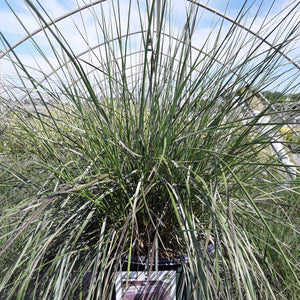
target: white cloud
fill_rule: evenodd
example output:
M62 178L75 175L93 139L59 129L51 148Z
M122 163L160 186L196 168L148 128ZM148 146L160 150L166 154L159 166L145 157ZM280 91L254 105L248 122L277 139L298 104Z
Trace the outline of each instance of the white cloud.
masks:
M0 11L0 20L1 18L0 26L0 30L3 34L8 35L10 34L17 35L19 38L25 35L26 32L24 30L19 22L10 11ZM18 13L18 16L24 25L29 31L33 31L35 29L39 26L33 16L28 14L29 13Z

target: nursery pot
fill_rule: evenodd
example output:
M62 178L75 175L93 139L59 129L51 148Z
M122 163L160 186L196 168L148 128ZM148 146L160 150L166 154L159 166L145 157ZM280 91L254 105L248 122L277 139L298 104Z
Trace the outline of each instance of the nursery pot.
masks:
M182 265L187 262L187 257L182 256L177 259L158 259L158 262L152 264L151 273L150 270L150 260L143 256L132 256L130 263L127 256L122 257L122 263L116 278L115 289L115 300L135 300L142 299L146 300L155 299L168 300L185 299L177 295L182 294L178 291L183 289L181 280L182 276Z

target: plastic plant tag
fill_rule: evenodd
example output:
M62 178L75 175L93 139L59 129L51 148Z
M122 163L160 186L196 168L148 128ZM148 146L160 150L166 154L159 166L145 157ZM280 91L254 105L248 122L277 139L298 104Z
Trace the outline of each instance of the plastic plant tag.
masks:
M118 274L115 287L116 291L116 300L136 300L140 299L149 300L176 300L176 270L166 270L164 271L152 271L149 278L149 273L145 271L130 271L128 279L127 278L128 272L121 272Z

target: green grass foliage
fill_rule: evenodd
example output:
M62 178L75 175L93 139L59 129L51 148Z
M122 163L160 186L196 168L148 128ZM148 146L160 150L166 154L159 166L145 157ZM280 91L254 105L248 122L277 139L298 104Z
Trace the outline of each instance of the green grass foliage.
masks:
M282 126L291 122L282 110L274 110L272 104L265 103L260 114L253 114L250 105L275 78L280 79L285 61L279 51L285 51L295 36L288 33L282 37L280 46L261 51L262 58L256 62L258 54L254 50L256 38L249 43L239 43L243 30L234 24L225 36L219 32L212 50L206 56L199 53L190 61L189 56L190 46L186 31L189 26L193 38L193 29L197 22L196 6L191 5L187 15L187 22L175 41L163 34L168 31L169 10L165 3L161 9L159 34L150 54L148 42L152 32L152 23L155 4L147 6L146 23L141 22L141 71L137 82L133 85L127 76L127 56L130 51L130 38L122 40L119 2L115 0L111 10L112 30L100 13L96 17L101 33L108 42L117 31L117 41L104 44L104 62L101 66L89 65L104 81L84 70L85 62L75 56L71 48L55 26L47 26L44 33L60 64L67 63L63 71L53 72L54 80L39 81L12 49L8 55L15 64L20 80L19 85L2 93L1 102L9 112L1 117L0 196L1 205L0 226L0 299L111 299L113 292L115 278L123 255L143 255L154 261L155 256L173 258L184 255L189 259L183 267L183 279L191 293L191 299L296 299L299 294L299 257L297 249L299 240L299 205L300 185L299 176L291 175L271 147ZM49 21L38 5L25 1L39 21L45 25ZM246 50L246 55L239 59L228 54L221 69L217 61L232 50L234 44L236 52ZM206 249L213 241L216 253L208 255ZM24 97L31 103L29 108L23 103ZM20 89L24 95L15 94L14 89ZM33 38L34 47L41 50ZM50 64L45 53L44 60ZM117 59L117 52L123 54Z

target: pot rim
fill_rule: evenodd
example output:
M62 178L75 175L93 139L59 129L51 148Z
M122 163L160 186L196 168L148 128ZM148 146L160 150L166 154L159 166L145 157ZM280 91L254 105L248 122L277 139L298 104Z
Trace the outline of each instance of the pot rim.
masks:
M188 262L188 257L183 255L173 258L159 258L158 261L157 265L160 271L161 270L176 269L180 267L184 264ZM134 271L138 270L142 270L145 269L150 266L150 259L145 256L141 256L133 255L135 256L131 256L130 265L130 270ZM128 270L129 257L127 254L122 256L121 261L123 270ZM155 267L156 263L154 259L152 266L152 268Z

